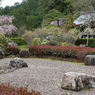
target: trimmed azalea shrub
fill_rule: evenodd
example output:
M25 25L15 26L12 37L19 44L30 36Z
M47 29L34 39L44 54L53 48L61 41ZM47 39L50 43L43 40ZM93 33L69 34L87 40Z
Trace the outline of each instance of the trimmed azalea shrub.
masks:
M64 58L69 57L75 57L75 53L74 55L75 51L67 50L66 50L61 46L53 46L45 45L43 46L31 46L29 49L30 54L33 56L41 57L45 56L49 56L60 57L66 57Z
M37 92L33 90L32 91L28 91L28 88L26 87L14 87L8 84L7 85L3 84L0 84L0 95L41 95L40 92Z
M6 47L4 51L5 53L5 55L15 55L19 54L20 50L18 47L11 46L7 46L9 47Z
M41 46L32 46L30 47L29 48L29 52L31 56L33 56L42 57L42 50L41 52L42 48L39 47Z
M95 54L95 48L83 47L68 46L54 46L44 45L42 46L31 46L29 49L30 54L33 56L42 57L46 57L44 56L48 57L52 56L53 57L68 58L75 58L81 61L84 61L85 56L91 54L89 55Z

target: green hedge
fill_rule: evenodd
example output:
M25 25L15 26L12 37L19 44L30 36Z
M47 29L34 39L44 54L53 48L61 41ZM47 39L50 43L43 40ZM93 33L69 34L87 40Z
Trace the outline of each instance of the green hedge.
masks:
M86 38L80 38L76 40L75 45L79 46L81 44L86 44L87 40ZM95 48L95 39L93 38L89 38L88 41L88 46L94 48Z
M23 39L25 38L10 38L10 40L12 40L19 45L27 45L27 42Z

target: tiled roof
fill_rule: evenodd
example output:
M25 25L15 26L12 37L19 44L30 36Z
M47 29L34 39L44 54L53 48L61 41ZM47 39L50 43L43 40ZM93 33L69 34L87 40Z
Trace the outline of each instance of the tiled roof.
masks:
M74 24L78 25L88 23L90 21L95 21L95 11L91 11L87 12L81 12L79 17L74 21Z

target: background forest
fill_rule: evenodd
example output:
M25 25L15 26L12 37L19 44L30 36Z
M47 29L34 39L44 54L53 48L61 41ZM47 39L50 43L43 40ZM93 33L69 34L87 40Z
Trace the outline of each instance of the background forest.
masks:
M17 1L14 5L15 6L7 6L4 8L1 7L0 10L0 15L7 15L14 16L15 18L13 22L14 25L18 28L22 27L20 26L25 26L27 30L35 30L36 28L41 27L43 19L44 20L46 20L48 22L56 19L55 15L57 14L58 17L58 14L57 13L61 14L59 16L59 17L63 17L73 13L73 11L72 2L71 2L68 0L23 0L21 4L20 5ZM54 13L49 15L50 17L50 15L53 17L49 18L48 16L48 19L44 17L48 14L48 12L51 10L53 9L57 10L53 12Z
M89 11L94 10L95 8L94 3L95 5L95 1L93 0L23 0L21 4L17 2L15 2L14 6L7 6L4 8L1 7L0 10L0 15L4 15L13 16L14 18L12 24L17 28L15 32L14 30L10 36L11 37L24 37L29 46L31 46L31 41L35 43L36 43L36 41L40 42L32 45L42 45L46 43L47 43L50 45L54 44L57 45L62 45L63 42L67 42L65 44L67 43L74 44L75 40L77 37L77 31L75 26L73 23L74 20L79 16L80 12ZM51 22L55 20L56 20L58 24L60 18L66 19L65 24L63 27L59 27L59 24L58 25L58 26L54 26L50 25L50 21Z

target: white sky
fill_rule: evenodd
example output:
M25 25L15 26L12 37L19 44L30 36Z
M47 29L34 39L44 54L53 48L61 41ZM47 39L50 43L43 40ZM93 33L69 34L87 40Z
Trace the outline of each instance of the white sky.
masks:
M15 2L19 2L20 3L24 0L2 0L0 7L2 6L4 8L6 6L13 6Z

